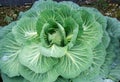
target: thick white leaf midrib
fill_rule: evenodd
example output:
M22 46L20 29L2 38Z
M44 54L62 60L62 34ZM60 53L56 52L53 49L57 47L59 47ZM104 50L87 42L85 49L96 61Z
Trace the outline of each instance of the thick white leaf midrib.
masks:
M56 53L55 50L56 52L54 45L53 45L51 49L51 51L50 55L53 55L51 54Z
M74 58L70 55L73 55L71 54L67 52L66 51L66 56L70 58L72 62L72 64L73 62L78 69L79 69L79 67L76 62Z
M37 35L37 32L25 32L25 35L23 36L27 37L31 37Z

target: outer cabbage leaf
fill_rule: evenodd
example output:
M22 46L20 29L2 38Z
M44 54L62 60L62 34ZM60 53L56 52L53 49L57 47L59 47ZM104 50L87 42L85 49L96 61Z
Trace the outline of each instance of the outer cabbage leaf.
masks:
M100 74L103 78L107 78L111 68L112 62L113 64L114 59L116 56L114 51L115 49L115 48L110 42L110 44L106 51L107 53L105 57L105 61L103 65L101 67L100 72L101 70Z
M80 7L81 10L86 10L92 14L95 16L95 20L101 25L102 25L103 33L102 41L105 47L107 48L109 44L110 40L110 38L106 30L107 26L107 21L106 17L103 16L98 10L94 8L84 7ZM93 14L93 13L94 13L95 14Z
M8 25L4 27L1 27L0 32L0 40L6 36L4 35L7 35L10 31L11 33L12 28L15 26L16 22L13 22Z
M120 52L120 48L116 48L117 52L116 53L116 58L115 58L113 63L111 67L111 69L109 73L108 78L109 78L117 82L120 80L120 55L119 57Z
M120 24L118 20L114 18L106 17L108 22L106 23L108 24L107 29L109 36L110 34L111 40L110 44L107 50L107 54L108 52L106 59L107 59L104 65L102 66L107 68L103 68L108 70L107 71L106 77L111 79L115 81L118 81L119 79L119 73L120 67L119 69L120 64L117 62L120 62L119 54L120 52L119 46L120 48L119 43L120 32L119 34L120 27Z
M109 46L110 40L109 33L108 35L107 31L104 31L103 37L102 38L102 42L105 48L107 48Z
M11 78L4 74L1 75L2 77L3 82L30 82L26 80L22 77L20 76L13 77Z
M116 55L119 53L119 40L118 40L120 32L119 34L119 31L120 27L119 29L120 26L118 25L120 25L118 21L119 20L113 19L115 18L106 17L107 19L107 31L111 39L111 40L108 47L106 51L107 51L107 54L105 58L106 58L104 63L101 67L101 71L100 75L104 77L102 78L109 78L109 74L111 69L113 69L115 62L114 64L114 60L116 57L120 57Z
M77 45L73 47L67 51L66 52L65 56L64 56L61 58L60 59L59 63L55 66L57 67L55 67L58 73L65 78L73 78L77 76L83 71L87 69L89 69L87 68L91 65L93 56L92 53L91 49L87 48L85 45L81 44L82 45Z
M120 80L120 64L118 65L113 69L111 69L109 74L108 78L112 79L117 82L118 81Z
M18 21L16 26L12 29L12 33L13 33L17 42L22 43L26 42L27 41L32 40L37 38L36 24L36 19L34 18L29 18L25 17L27 18L21 19ZM29 22L28 23L28 21L29 21Z
M94 15L93 15L88 12L84 10L80 10L82 11L79 13L81 13L81 17L83 21L82 27L83 29L83 33L80 35L78 35L78 42L80 42L84 43L88 45L93 49L101 42L101 37L102 39L103 33L102 26L96 21Z
M110 36L117 38L120 38L120 22L115 18L106 17L107 19L107 23L108 27L107 25L107 30Z
M86 70L81 73L80 74L79 76L73 79L73 82L78 82L78 81L82 82L86 81L85 82L89 81L88 82L91 80L95 79L95 77L97 77L99 75L100 71L100 66L104 63L106 52L104 47L102 43L101 42L98 46L97 45L93 51L93 60L92 64L89 68L89 69Z
M10 77L17 76L19 75L19 70L21 65L20 64L18 58L19 53L21 52L22 46L21 44L17 43L17 42L14 37L12 33L10 33L6 35L7 36L3 38L5 39L1 40L2 41L2 45L0 45L0 47L2 47L0 51L0 68L2 72L6 74Z
M24 46L22 51L21 52L19 56L19 59L20 63L26 66L30 69L36 73L42 73L46 72L52 68L53 66L54 65L58 62L54 59L50 57L47 57L43 56L41 52L40 53L41 49L40 47L41 45L39 43L35 42L32 43L28 44Z
M34 9L30 9L25 12L20 12L17 19L20 19L26 17L30 17L31 18L32 17L37 18L38 16L38 14L36 10Z
M81 10L87 10L87 11L95 16L95 20L100 24L101 24L104 31L106 31L107 24L107 20L97 9L93 8L89 7L91 8L87 7L80 7Z
M36 9L38 11L43 11L47 9L53 9L58 7L60 5L56 2L47 0L45 1L41 0L43 1L40 0L38 3L34 4L32 8L30 9Z
M76 4L70 1L63 1L59 3L62 5L66 5L67 6L73 10L79 10L80 9L79 5Z
M20 73L23 77L31 82L53 82L57 79L58 75L58 74L55 69L52 69L47 72L43 73L36 73L33 71L32 71L26 67L22 67L20 71Z

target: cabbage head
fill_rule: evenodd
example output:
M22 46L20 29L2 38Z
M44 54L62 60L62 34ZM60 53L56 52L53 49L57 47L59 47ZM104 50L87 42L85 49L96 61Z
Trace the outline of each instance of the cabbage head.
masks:
M3 28L0 29L0 71L3 82L118 82L120 79L120 23L117 19L104 16L95 8L81 7L74 3L69 1L56 2L51 0L39 0L34 3L32 7L28 11L20 13L17 21L11 23Z

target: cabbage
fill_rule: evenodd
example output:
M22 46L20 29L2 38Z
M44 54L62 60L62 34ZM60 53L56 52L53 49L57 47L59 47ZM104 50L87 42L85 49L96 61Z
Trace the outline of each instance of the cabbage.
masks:
M97 9L85 7L80 7L76 4L72 2L68 1L57 2L50 0L39 0L34 3L32 7L28 11L20 13L18 20L0 29L0 65L1 75L4 82L19 82L17 81L24 82L109 82L117 82L120 78L120 49L119 38L120 40L120 22L114 18L107 17L102 15Z

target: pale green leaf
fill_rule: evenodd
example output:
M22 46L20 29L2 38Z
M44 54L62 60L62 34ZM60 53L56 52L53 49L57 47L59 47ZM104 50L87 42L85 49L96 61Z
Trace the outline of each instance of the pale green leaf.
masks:
M2 45L0 45L1 48L2 46L0 53L1 57L0 55L0 67L1 71L11 77L16 76L20 75L19 74L19 69L21 65L20 64L18 58L19 53L21 52L22 46L22 45L17 42L14 37L12 33L10 33L7 35L6 36L2 41Z
M38 21L34 18L30 18L26 17L27 18L21 19L18 21L16 26L12 29L12 33L14 34L16 41L20 43L25 43L23 42L28 41L36 38L37 36L36 25L36 21Z
M11 33L12 28L15 26L16 22L13 22L8 25L4 27L1 27L0 32L0 40L6 36L4 35L7 35L10 31Z
M61 5L65 5L69 7L70 9L75 10L79 10L80 9L79 5L75 4L74 2L68 1L64 1L60 2Z
M24 78L20 76L12 77L8 77L7 75L3 74L1 74L1 75L3 82L30 82L24 79Z
M83 33L80 35L78 35L78 42L80 42L84 43L88 45L92 48L95 48L101 41L102 35L103 37L103 32L102 27L95 19L94 15L93 15L88 12L84 10L83 10L79 13L81 13L81 15L83 22L82 26L83 30Z
M54 66L52 65L54 65L58 62L56 60L50 57L47 57L43 56L41 51L44 49L41 49L41 45L38 43L32 42L34 43L31 43L27 45L24 46L19 56L19 59L20 63L24 65L36 73L43 73L49 70ZM49 52L48 56L50 54Z
M90 7L80 7L81 10L86 10L90 13L94 15L95 19L98 23L102 25L103 30L105 31L107 26L107 21L106 17L103 16L97 9Z
M43 73L36 73L33 71L32 71L26 67L22 67L20 71L20 73L23 77L31 82L53 82L57 79L58 75L58 73L54 70L56 69L52 69L47 72Z
M42 46L38 46L40 47L40 53L45 56L50 57L54 57L58 58L64 56L66 51L67 51L67 48L65 47L60 47L54 44L49 48L46 48Z
M73 82L77 82L79 80L82 82L82 81L86 81L86 82L91 80L98 76L100 72L100 66L104 63L106 52L104 47L102 43L101 42L98 46L97 45L93 51L93 61L91 66L86 70L81 73L80 74L79 76L73 79Z
M25 12L20 12L18 18L18 19L26 17L30 17L31 18L32 17L37 18L38 16L38 12L34 9L30 9Z
M86 45L81 44L82 45L77 45L73 47L67 51L66 52L65 56L62 57L62 59L61 57L59 63L56 65L56 69L59 74L65 78L73 78L77 76L83 71L87 69L89 69L87 68L91 65L93 56L91 51L92 50L85 46Z

